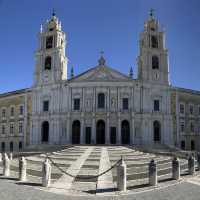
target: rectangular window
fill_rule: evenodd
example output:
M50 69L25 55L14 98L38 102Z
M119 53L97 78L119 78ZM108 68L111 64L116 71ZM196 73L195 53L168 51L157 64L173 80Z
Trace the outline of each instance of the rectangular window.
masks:
M19 114L22 115L23 115L24 110L22 105L20 105L19 110Z
M21 122L19 122L19 133L23 133L23 123Z
M160 109L159 100L154 100L154 111L159 111Z
M6 116L6 109L2 109L2 117L5 118Z
M5 125L2 125L2 134L5 134Z
M194 125L191 121L190 125L190 129L193 134L194 132Z
M98 96L98 108L101 109L105 108L105 97L104 93L99 93Z
M81 99L78 98L74 99L74 110L80 110L80 100Z
M10 124L10 134L13 134L14 132L14 124Z
M189 108L190 115L193 115L194 113L194 109L193 105L190 105Z
M128 106L129 108L128 103L128 98L123 98L123 110L128 110Z
M185 123L183 122L181 122L180 126L180 130L181 132L185 132Z
M14 114L14 107L11 107L11 112L10 114L13 118Z
M45 112L49 111L49 101L44 101L43 104L43 111Z
M183 114L185 113L185 109L184 104L180 104L180 113Z

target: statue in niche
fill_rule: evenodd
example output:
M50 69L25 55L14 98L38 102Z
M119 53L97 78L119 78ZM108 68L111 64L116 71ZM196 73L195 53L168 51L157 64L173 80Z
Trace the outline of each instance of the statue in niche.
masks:
M111 107L114 108L115 106L115 99L113 97L111 100Z

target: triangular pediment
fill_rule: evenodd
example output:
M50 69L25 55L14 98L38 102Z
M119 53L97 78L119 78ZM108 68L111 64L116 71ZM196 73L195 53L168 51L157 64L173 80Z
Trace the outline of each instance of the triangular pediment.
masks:
M98 81L130 81L131 79L127 76L107 66L97 66L77 76L70 80L79 82L84 81L84 82L91 81L95 82Z

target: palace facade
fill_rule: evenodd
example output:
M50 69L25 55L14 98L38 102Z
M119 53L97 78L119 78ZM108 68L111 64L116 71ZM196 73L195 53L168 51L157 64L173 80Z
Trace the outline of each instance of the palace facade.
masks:
M0 95L0 106L1 112L0 135L1 151L7 150L11 151L21 149L26 146L44 144L122 144L127 145L142 144L151 145L157 143L165 145L180 147L184 149L198 149L199 145L200 125L200 92L174 87L170 85L169 74L168 51L165 45L165 32L159 27L159 23L151 13L145 23L144 28L140 35L139 42L138 71L138 76L134 80L132 68L128 75L123 74L114 68L107 66L105 58L101 55L96 66L74 77L73 68L69 78L67 78L67 66L68 60L65 53L66 43L66 39L65 34L62 30L61 24L55 14L43 26L38 34L39 46L36 52L36 62L33 87Z

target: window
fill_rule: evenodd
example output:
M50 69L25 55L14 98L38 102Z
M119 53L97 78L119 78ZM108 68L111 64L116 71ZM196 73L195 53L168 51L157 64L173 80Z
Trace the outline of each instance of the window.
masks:
M10 134L14 134L14 124L10 124Z
M51 70L51 57L49 56L45 58L45 70Z
M105 95L103 93L99 93L98 96L98 108L105 108Z
M10 114L13 118L14 114L14 107L11 107L11 111Z
M19 114L22 115L23 115L24 109L23 110L23 105L20 105L19 110Z
M80 110L80 100L81 99L78 98L74 99L74 110Z
M194 125L192 121L190 124L190 130L193 134L194 132Z
M52 48L53 46L53 36L50 36L46 38L46 49Z
M180 126L180 130L181 132L185 132L185 123L183 122L181 122Z
M159 100L154 100L154 111L159 111L160 109Z
M158 41L156 36L151 36L151 44L152 48L158 48Z
M198 106L198 115L200 115L200 106Z
M128 98L123 98L123 110L128 110Z
M185 113L185 109L184 104L180 104L180 113L183 114Z
M43 111L46 112L44 111L49 111L49 101L44 101L43 104Z
M159 58L156 56L152 56L152 69L159 69Z
M23 146L23 144L21 140L19 143L19 150L21 150Z
M194 109L193 105L189 105L189 111L190 115L193 115L194 113Z
M2 134L5 134L5 125L2 125Z
M23 133L23 123L21 122L19 122L19 133Z
M2 109L2 117L5 118L6 116L6 109Z
M13 152L13 142L10 142L10 152Z

